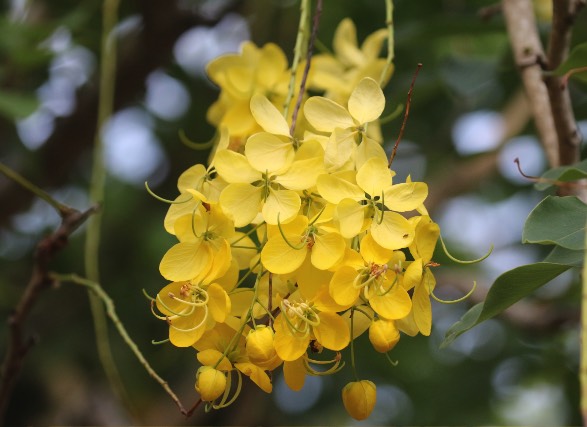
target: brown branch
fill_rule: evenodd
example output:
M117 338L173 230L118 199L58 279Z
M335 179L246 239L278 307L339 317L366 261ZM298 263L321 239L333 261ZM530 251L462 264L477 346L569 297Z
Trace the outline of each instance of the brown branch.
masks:
M34 253L34 263L31 277L16 307L8 320L9 336L6 354L2 365L0 383L0 424L4 417L11 394L24 362L24 358L34 343L35 338L24 338L23 327L28 316L42 291L48 289L53 282L49 275L48 267L50 262L67 244L69 236L92 214L99 210L96 205L83 212L70 208L63 217L61 226L53 233L39 242Z
M388 167L391 167L393 161L396 155L399 144L403 136L407 122L409 114L411 102L412 95L415 84L416 79L422 67L422 63L418 63L417 68L413 76L412 80L407 96L406 107L402 124L397 139L395 143L388 163Z
M552 74L548 74L544 79L550 100L553 118L558 140L559 164L564 165L574 164L580 160L580 152L581 136L578 130L572 107L568 86L563 84L563 77ZM573 0L558 0L553 2L553 18L549 41L547 66L549 70L554 70L567 59L570 48L573 22L574 18L580 7L580 2ZM565 195L573 193L561 188L559 192Z
M520 69L521 76L526 93L529 100L538 134L545 151L550 167L560 166L558 138L549 96L547 89L542 77L542 65L545 61L545 56L537 29L531 0L503 0L502 7L510 42L512 46L515 62Z

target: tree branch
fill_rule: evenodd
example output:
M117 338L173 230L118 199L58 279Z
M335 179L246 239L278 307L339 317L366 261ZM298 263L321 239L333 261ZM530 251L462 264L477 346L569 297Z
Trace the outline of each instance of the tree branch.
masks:
M550 73L545 78L545 83L547 87L551 105L552 113L559 144L559 165L568 165L578 162L580 158L580 152L581 136L578 130L572 107L568 86L563 84L563 78ZM547 69L554 70L567 59L570 48L573 22L582 2L574 0L558 0L553 2L553 14L552 27L549 39Z
M546 60L540 39L538 34L531 0L503 0L502 8L511 45L513 50L515 62L520 69L522 81L531 106L536 127L547 157L550 167L560 166L558 138L553 117L548 91L542 77L542 65Z
M53 282L49 275L48 267L50 262L67 244L69 236L92 214L98 210L98 206L93 206L84 212L80 212L70 207L63 217L61 226L52 234L40 241L36 248L33 267L31 277L14 311L8 320L9 336L6 354L2 365L0 383L0 424L4 417L11 394L24 362L24 358L34 343L35 339L25 339L23 335L23 325L42 291L49 288Z

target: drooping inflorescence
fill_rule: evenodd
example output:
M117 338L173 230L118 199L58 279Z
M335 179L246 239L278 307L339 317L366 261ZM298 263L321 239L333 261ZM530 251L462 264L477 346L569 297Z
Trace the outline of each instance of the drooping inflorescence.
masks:
M179 241L165 253L160 265L161 276L170 281L153 300L153 313L169 325L169 342L178 347L193 347L202 366L196 374L196 389L209 408L227 407L239 394L244 374L268 394L272 391L271 373L281 367L290 389L301 390L306 375L329 375L340 371L345 364L341 352L366 331L375 350L384 354L394 348L402 333L410 336L431 334L431 294L435 286L432 257L440 231L423 206L429 189L424 182L396 182L383 147L378 120L386 105L380 82L386 83L392 71L379 56L387 30L376 31L359 48L353 22L346 18L338 27L334 40L334 53L314 56L307 86L324 96L305 95L293 136L290 132L292 107L284 118L284 105L292 102L287 56L273 43L260 47L245 41L239 53L222 56L208 64L208 76L221 90L218 100L208 110L208 121L218 128L218 137L207 166L196 164L181 175L178 182L179 195L171 204L163 224ZM367 418L375 403L375 384L357 378L342 391L345 409L356 419Z

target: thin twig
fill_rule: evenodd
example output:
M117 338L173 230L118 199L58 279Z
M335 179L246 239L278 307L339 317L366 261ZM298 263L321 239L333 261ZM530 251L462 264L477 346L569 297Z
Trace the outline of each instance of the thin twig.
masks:
M393 161L396 155L399 144L404 134L405 128L409 114L411 102L412 95L415 84L416 79L423 65L420 63L418 63L417 68L413 76L407 96L406 107L403 120L398 137L396 141L389 160L388 166L391 167Z
M112 321L121 337L151 377L155 379L168 394L178 407L181 413L186 416L196 408L192 408L189 413L184 407L181 401L173 391L165 380L160 377L150 365L141 352L136 344L129 335L119 318L116 312L114 303L99 283L86 279L75 274L59 274L51 273L50 277L54 280L74 283L88 288L105 306L107 315Z
M24 339L23 334L24 324L42 291L50 287L52 283L48 270L49 263L67 244L69 236L91 215L99 209L97 204L82 213L68 206L61 225L56 231L39 242L34 253L34 263L30 280L12 314L8 320L9 330L9 336L6 353L2 366L0 384L0 425L4 418L8 403L13 389L24 363L24 358L36 340L32 338Z
M62 218L64 218L71 213L72 209L56 200L46 192L1 162L0 163L0 172L10 179L17 183L46 202L53 207Z
M311 63L311 60L313 53L314 42L316 38L320 21L323 0L317 0L316 8L313 19L312 33L311 34L307 54L306 62L300 86L300 89L292 117L292 122L290 128L290 133L293 137L298 115L300 109L304 94Z

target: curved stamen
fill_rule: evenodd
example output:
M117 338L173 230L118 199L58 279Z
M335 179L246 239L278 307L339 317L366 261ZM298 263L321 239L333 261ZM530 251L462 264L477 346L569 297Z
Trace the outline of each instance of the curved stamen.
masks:
M432 290L430 290L430 294L433 299L441 303L448 304L452 304L461 302L465 300L471 296L475 290L477 286L476 281L475 282L474 280L472 289L465 295L462 297L455 300L443 300L435 296L435 295Z
M481 257L477 259L471 260L460 260L456 258L449 253L443 240L441 235L439 235L439 238L443 249L447 257L453 261L458 263L461 264L472 264L480 262L489 257L492 252L494 248L493 244L491 245L489 250L486 254Z
M201 143L195 142L190 140L185 133L184 129L180 129L178 133L181 142L186 146L195 150L206 150L212 148L217 137L217 133L208 141Z
M155 194L150 188L147 181L145 181L145 187L147 191L151 196L160 201L170 204L180 204L185 203L191 201L194 197L190 194L186 194L189 198L185 200L179 201L171 200L163 198Z
M283 239L288 246L295 250L300 250L306 247L307 243L304 238L300 246L295 246L291 243L289 241L285 235L285 234L281 226L280 219L279 220L280 213L278 213L277 219L277 223L278 229Z
M168 322L170 327L178 331L183 332L191 332L196 330L203 326L207 320L208 316L208 308L209 307L205 306L203 307L205 312L202 320L198 324L193 327L185 329L179 328L175 326L170 322Z

